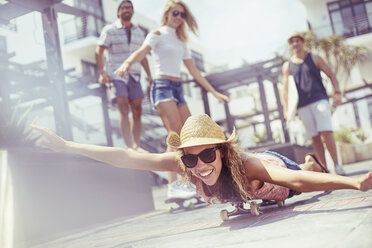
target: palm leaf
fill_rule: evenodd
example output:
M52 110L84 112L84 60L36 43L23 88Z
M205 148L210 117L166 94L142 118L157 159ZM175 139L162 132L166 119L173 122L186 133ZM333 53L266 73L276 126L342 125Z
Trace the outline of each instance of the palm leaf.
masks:
M29 115L33 106L28 107L22 114L22 109L18 105L11 110L7 110L4 108L1 109L0 118L1 122L0 127L0 147L4 148L8 147L27 146L31 147L35 145L40 136L35 134L29 126Z

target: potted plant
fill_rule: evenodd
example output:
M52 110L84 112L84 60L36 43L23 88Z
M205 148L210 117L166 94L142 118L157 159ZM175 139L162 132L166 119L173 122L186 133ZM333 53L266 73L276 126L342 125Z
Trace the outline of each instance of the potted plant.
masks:
M20 107L16 106L13 111L7 109L2 105L0 108L0 148L5 150L10 148L10 149L22 147L23 148L34 148L37 140L41 137L33 133L29 125L29 121L28 117L32 107L27 108L22 114Z
M356 161L356 158L354 148L354 143L351 129L342 129L344 130L335 131L334 134L339 156L341 161L339 162L344 165L351 163Z
M355 136L359 142L355 144L354 148L355 150L356 161L362 161L370 159L372 159L372 143L367 143L368 137L368 136L364 130L360 129L355 129L354 132Z
M354 162L367 160L372 158L372 152L371 154L372 147L372 143L367 142L368 136L364 130L359 128L357 129L345 129L338 131L334 132L339 155L343 164L346 164Z

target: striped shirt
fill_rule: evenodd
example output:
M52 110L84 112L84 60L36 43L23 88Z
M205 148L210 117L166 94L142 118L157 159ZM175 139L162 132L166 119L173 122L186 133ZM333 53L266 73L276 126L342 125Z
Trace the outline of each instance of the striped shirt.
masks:
M132 24L131 29L131 36L130 41L126 29L121 23L119 19L117 21L104 27L98 40L98 46L105 47L108 51L108 58L106 62L106 71L108 72L112 79L123 80L113 73L131 54L141 47L145 37L145 33L138 27ZM140 63L135 63L131 65L131 74L135 74L140 75L141 69Z

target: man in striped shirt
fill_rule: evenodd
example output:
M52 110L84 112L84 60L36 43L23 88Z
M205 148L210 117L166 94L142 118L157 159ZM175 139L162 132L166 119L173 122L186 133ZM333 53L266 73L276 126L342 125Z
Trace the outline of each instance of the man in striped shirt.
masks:
M119 4L117 12L118 20L115 22L104 27L101 33L96 50L96 60L101 82L104 84L113 84L115 88L116 94L114 101L117 105L120 112L119 127L125 143L128 148L132 148L137 150L141 149L140 146L141 126L142 102L144 95L140 82L141 65L144 69L147 74L150 85L152 82L151 74L148 63L147 58L142 59L141 64L136 63L131 66L131 74L127 77L123 79L113 73L129 56L141 46L144 40L145 36L144 32L138 27L131 23L131 19L134 13L132 1L128 0L124 0ZM104 65L103 54L106 49L108 52L108 56L105 67ZM129 112L131 108L132 114L132 121L129 120Z

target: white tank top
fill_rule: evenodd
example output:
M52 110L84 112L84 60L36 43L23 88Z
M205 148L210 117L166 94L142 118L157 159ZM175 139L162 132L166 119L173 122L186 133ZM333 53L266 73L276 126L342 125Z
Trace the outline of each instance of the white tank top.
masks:
M155 75L164 75L176 77L180 77L181 67L181 62L184 60L191 59L191 54L185 43L178 39L176 32L176 30L168 26L163 26L158 29L160 35L149 33L145 39L144 44L151 47L154 55L155 71Z

